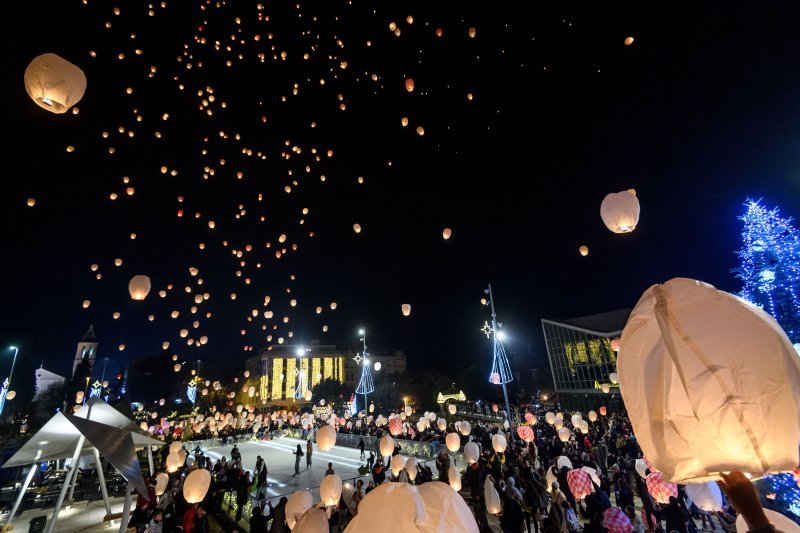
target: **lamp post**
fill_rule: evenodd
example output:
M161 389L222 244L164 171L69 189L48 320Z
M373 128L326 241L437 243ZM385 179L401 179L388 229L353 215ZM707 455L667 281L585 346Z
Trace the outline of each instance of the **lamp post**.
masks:
M3 384L2 390L0 393L0 416L4 408L7 394L10 389L11 380L13 376L13 372L15 364L19 349L15 346L11 346L8 348L14 350L14 356L12 362L12 366L8 377Z

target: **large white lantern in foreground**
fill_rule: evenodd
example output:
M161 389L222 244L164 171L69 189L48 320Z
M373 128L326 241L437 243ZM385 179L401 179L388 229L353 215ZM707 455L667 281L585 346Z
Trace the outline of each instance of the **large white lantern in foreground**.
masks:
M205 469L194 469L186 478L183 485L183 495L187 502L191 504L202 502L207 492L211 482L211 476L209 471Z
M686 491L689 496L697 507L705 511L714 512L722 510L723 501L720 489L716 482L710 481L702 484L686 484Z
M603 221L609 230L615 233L628 233L633 231L638 223L640 211L640 207L638 199L634 194L628 191L623 191L616 193L611 193L606 196L601 204L600 213Z
M58 55L50 53L45 53L34 58L25 70L24 77L25 88L28 94L37 105L53 113L60 114L67 112L69 108L78 103L84 95L87 83L86 77L81 69Z
M699 281L677 277L662 285L654 285L645 292L634 309L623 332L618 362L620 386L637 438L645 455L667 480L676 483L715 480L720 472L739 470L756 475L793 469L797 463L797 444L800 439L800 421L796 415L800 406L800 359L786 335L774 319L754 305Z

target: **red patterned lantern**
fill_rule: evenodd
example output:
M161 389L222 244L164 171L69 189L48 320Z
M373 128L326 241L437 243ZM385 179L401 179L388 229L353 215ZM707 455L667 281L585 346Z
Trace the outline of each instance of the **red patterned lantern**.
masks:
M495 413L497 413L499 408L497 404L493 404L492 407L492 411Z
M525 415L525 419L527 423L533 425L534 423L535 417L532 413L528 412L526 412Z
M627 515L618 507L610 507L603 512L603 526L607 529L609 533L632 533L633 527Z
M664 480L661 472L651 472L646 478L646 484L648 491L659 504L668 504L670 496L678 497L678 488L676 484L670 483Z
M611 347L614 352L618 352L619 351L620 341L619 339L612 339L610 343Z
M500 375L497 373L492 373L490 377L490 381L492 384L499 385L500 383Z
M518 426L517 431L518 435L524 442L529 443L533 441L535 437L534 438L534 433L532 429L528 426Z
M389 422L389 429L392 436L398 436L402 431L402 420L399 418L392 418Z
M591 479L588 473L579 469L572 469L567 472L567 482L569 488L577 500L582 500L594 491Z
M599 412L601 416L606 416L607 414L607 410L606 406L602 406L599 408Z

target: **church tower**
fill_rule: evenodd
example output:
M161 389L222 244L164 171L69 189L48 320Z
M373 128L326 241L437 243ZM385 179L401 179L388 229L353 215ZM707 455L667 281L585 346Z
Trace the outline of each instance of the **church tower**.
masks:
M98 344L95 339L95 335L92 324L90 326L83 338L78 344L73 365L73 376L77 367L81 362L84 356L87 356L92 366L93 366L96 358L96 352Z

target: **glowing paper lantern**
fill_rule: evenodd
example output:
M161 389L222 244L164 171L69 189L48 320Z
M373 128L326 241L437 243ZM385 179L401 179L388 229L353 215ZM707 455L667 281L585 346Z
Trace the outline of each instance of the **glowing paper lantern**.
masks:
M449 240L452 234L452 232L450 228L444 228L442 235L444 240Z
M130 280L128 289L132 299L140 301L145 299L151 289L151 283L149 277L144 275L136 275Z
M583 417L579 414L573 414L571 418L571 422L573 426L577 428L581 426L582 418Z
M646 478L646 473L648 468L644 460L642 459L636 459L635 464L635 469L639 476L643 478Z
M446 445L449 451L454 453L458 451L461 447L459 435L454 432L446 435L445 441Z
M462 435L466 436L470 435L471 431L471 425L466 421L462 421L460 427L459 426L459 431Z
M396 436L402 433L402 421L398 418L394 418L389 421L389 430L392 436Z
M480 455L480 451L478 445L474 442L468 442L464 447L464 456L469 464L472 464L478 462Z
M617 373L609 373L609 380L611 383L612 384L618 384L619 382L619 378Z
M718 473L739 470L756 475L791 470L797 465L797 443L800 438L800 421L787 413L796 413L800 404L800 359L791 343L775 320L761 309L741 299L696 280L677 278L662 285L655 285L645 292L632 313L623 334L618 362L621 389L625 397L637 400L627 402L634 431L644 453L666 479L677 483L714 480ZM758 354L756 368L752 354Z
M585 257L586 256L588 255L589 251L588 247L584 245L583 245L579 247L579 251L580 255Z
M362 229L360 224L357 223L353 225L353 229L356 234L360 233Z
M399 454L393 456L390 463L390 467L394 476L397 477L402 470L404 469L406 461L404 457Z
M721 492L719 487L715 481L698 484L686 484L686 491L689 496L697 507L705 511L714 512L722 510L723 501Z
M12 400L14 399L16 395L16 391L12 390L11 390L7 392L6 396L6 400Z
M491 480L491 477L487 476L484 485L484 493L485 505L488 513L496 515L502 511L502 507L500 497Z
M462 487L461 479L459 471L457 467L453 465L449 467L448 472L448 480L451 487L454 491L459 492Z
M617 193L611 193L606 196L601 204L600 213L603 221L609 230L615 233L628 233L633 231L638 223L640 210L639 201L635 195L628 191L622 191Z
M562 427L557 431L559 439L563 442L565 442L569 441L570 436L570 432L568 428L564 427Z
M517 432L519 436L524 442L529 443L533 441L535 437L533 431L530 426L521 425L517 428Z
M186 501L191 504L202 502L207 492L211 482L211 476L209 471L203 468L194 470L185 478L183 486L183 494Z
M526 412L524 416L527 423L532 425L535 424L536 416L529 412Z
M547 412L545 415L545 419L548 424L553 425L555 422L556 418L555 414L551 412Z
M379 443L379 449L381 456L388 457L393 453L395 445L394 440L388 435L383 436Z
M440 431L445 431L447 427L447 423L445 419L441 418L440 417L437 421L437 426Z
M457 406L454 404L450 404L448 407L448 411L451 415L455 415L457 412Z
M598 417L596 412L592 410L593 411L589 411L588 416L588 417L591 422L595 422L596 421Z
M312 393L311 390L306 390L304 393L304 397L305 401L311 401L312 397Z
M295 524L296 531L306 533L327 533L329 529L328 517L324 509L312 507L298 517L297 521Z
M625 46L629 46L633 44L634 41L634 37L630 36L629 36L624 39L624 44Z
M413 78L409 78L405 80L405 86L406 90L410 93L414 91L415 86Z
M413 457L406 459L404 467L409 480L414 481L417 475L417 460Z
M342 482L341 477L335 474L326 475L321 482L319 490L322 503L327 506L332 506L338 504L342 491Z
M320 451L329 451L334 445L336 441L336 432L334 428L327 424L317 430L316 435L316 444Z
M593 488L592 481L588 473L579 469L575 469L567 471L567 483L570 490L577 500L582 500L587 496L593 493L594 489Z
M602 526L610 533L632 533L633 527L628 516L619 507L610 507L603 512L603 519Z
M176 471L183 465L183 461L180 456L177 452L171 452L167 457L166 461L167 471L170 473L178 472Z
M406 406L404 412L406 415L407 416L411 416L413 412L413 410L410 406Z
M80 101L86 89L87 81L83 71L75 65L55 54L45 53L34 58L25 70L24 77L25 88L28 94L37 105L53 113L60 114L66 113L69 109Z
M409 316L411 312L411 305L409 304L402 304L401 309L403 315L405 316Z
M677 497L678 493L677 485L669 482L665 481L661 472L651 472L645 479L647 490L656 501L657 502L663 504L669 503L669 497L672 496Z
M601 416L606 416L607 412L607 410L606 406L602 406L599 408L599 412Z
M502 453L506 450L507 446L507 441L504 435L498 433L493 436L491 440L493 449L498 453Z
M380 371L382 367L382 365L380 362L376 362L374 365L375 372L376 371Z
M169 479L169 475L161 471L156 477L156 487L155 491L157 496L163 495L168 485Z
M309 509L313 506L313 497L310 491L306 490L300 490L302 491L297 491L290 495L285 505L285 518L290 530L293 530L299 517L305 513Z

